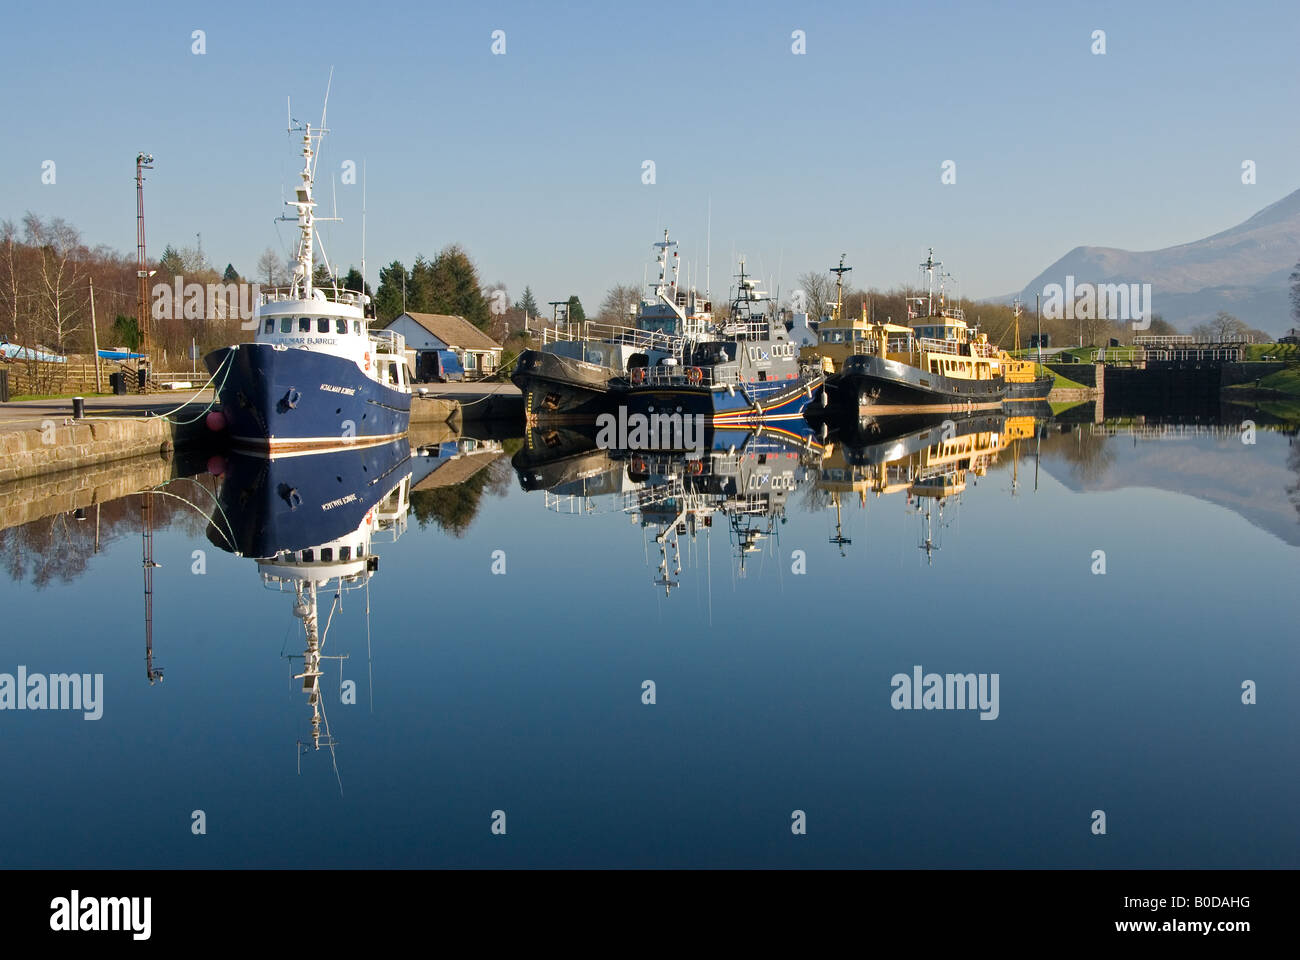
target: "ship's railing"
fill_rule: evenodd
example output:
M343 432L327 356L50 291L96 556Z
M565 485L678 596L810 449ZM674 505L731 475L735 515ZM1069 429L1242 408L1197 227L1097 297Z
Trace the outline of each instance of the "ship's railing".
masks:
M597 512L597 503L594 497L578 494L556 494L549 491L544 491L544 509L560 514L581 515Z
M578 323L569 323L559 326L547 326L542 329L542 345L555 342L577 342L593 340L614 342L644 349L656 349L671 353L682 340L681 336L660 331L649 331L636 328L590 321Z
M899 336L886 339L886 353L909 353L914 349L912 337ZM851 341L851 353L857 355L877 355L878 338L872 336L862 340Z
M856 355L876 355L878 351L878 338L874 336L869 336L861 340L843 341L849 348L850 353ZM915 347L913 338L906 336L899 336L886 339L886 353L905 353L912 352Z
M400 333L390 330L369 330L370 336L381 350L394 353L402 353L405 348L404 338Z
M723 335L728 338L732 337L749 339L764 338L770 335L770 324L767 319L761 320L746 320L724 321L722 331Z
M645 373L640 383L657 387L686 385L707 387L735 385L741 382L738 364L728 364L720 368L692 366L684 366L680 364L662 364L656 366L643 368ZM633 373L633 383L638 384L637 375Z
M720 506L721 510L729 515L751 515L764 516L768 514L773 507L771 495L767 493L745 493L739 495L726 498Z
M672 500L678 501L679 506L683 506L687 497L683 482L677 477L668 482L626 492L619 497L619 508L621 512L634 513L660 506ZM644 460L649 458L639 457Z
M959 354L959 345L957 341L953 340L942 340L934 338L917 338L918 349L928 352L941 353L955 355Z
M360 307L364 304L363 295L355 291L340 289L336 291L333 287L314 286L313 291L319 291L325 295L327 302ZM295 292L294 287L258 287L262 304L270 303L302 300L301 292Z
M991 358L999 355L1000 351L994 344L985 342L986 343L971 343L971 352L973 356L983 358Z
M1133 337L1133 345L1138 346L1170 346L1189 345L1197 342L1196 337L1189 335L1142 335Z

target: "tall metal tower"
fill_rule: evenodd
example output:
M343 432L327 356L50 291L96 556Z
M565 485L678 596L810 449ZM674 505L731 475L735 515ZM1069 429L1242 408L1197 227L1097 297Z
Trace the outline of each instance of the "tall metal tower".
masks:
M137 273L138 283L137 322L141 340L139 352L146 358L140 362L146 371L146 377L139 387L141 393L146 392L150 338L149 333L148 274L146 255L146 250L143 193L143 170L151 169L154 159L152 155L140 152L136 159L137 213Z

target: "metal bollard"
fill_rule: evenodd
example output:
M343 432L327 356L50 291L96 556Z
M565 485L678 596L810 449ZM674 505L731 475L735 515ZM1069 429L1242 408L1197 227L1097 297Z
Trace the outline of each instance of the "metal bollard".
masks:
M84 419L84 398L79 396L73 398L73 415L74 419Z

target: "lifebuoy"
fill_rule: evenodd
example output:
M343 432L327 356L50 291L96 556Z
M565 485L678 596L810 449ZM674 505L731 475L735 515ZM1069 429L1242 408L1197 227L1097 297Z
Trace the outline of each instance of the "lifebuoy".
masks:
M632 464L633 472L637 473L648 474L649 472L649 468L647 463L644 459L636 458Z
M635 384L640 384L644 382L646 377L646 371L644 367L637 367L632 370L632 382Z
M688 460L686 464L687 473L691 475L698 475L702 474L703 468L703 464L701 460Z
M690 383L697 384L702 381L703 371L698 367L690 367L687 371L687 378Z
M371 367L371 359L370 354L367 350L364 355L364 367L365 371L369 371Z

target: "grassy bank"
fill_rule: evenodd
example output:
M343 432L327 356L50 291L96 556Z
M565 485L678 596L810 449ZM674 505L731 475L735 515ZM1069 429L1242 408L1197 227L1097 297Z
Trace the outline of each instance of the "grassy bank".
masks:
M1037 376L1051 376L1054 378L1053 389L1090 389L1087 385L1075 381L1043 366L1039 366L1037 370Z
M1258 381L1258 389L1276 391L1281 393L1300 397L1300 366L1295 366L1275 373L1263 378ZM1255 389L1249 385L1242 385L1250 389Z
M1224 399L1235 404L1253 407L1281 420L1292 422L1300 421L1300 366L1294 366L1262 378L1254 383L1238 384L1224 389Z

